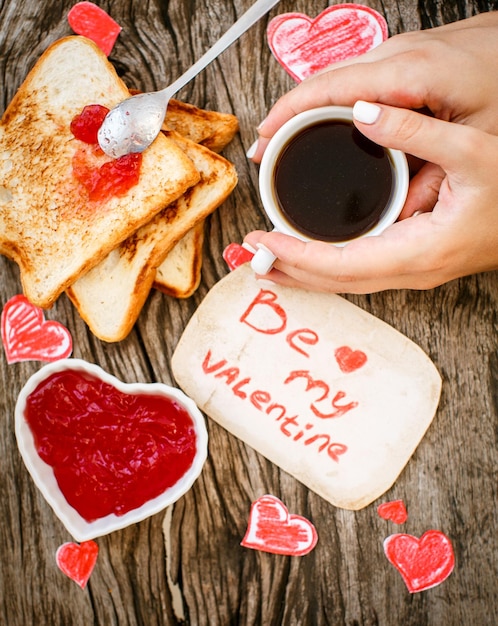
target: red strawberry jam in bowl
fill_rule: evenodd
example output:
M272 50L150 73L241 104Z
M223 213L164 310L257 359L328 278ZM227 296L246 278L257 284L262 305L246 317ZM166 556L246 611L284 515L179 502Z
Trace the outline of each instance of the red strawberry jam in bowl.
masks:
M16 406L16 436L21 456L36 485L74 539L81 542L109 533L140 521L160 511L177 500L189 490L201 472L207 455L207 433L203 416L193 401L180 390L161 383L124 383L95 365L81 359L60 359L43 367L29 379L21 391Z

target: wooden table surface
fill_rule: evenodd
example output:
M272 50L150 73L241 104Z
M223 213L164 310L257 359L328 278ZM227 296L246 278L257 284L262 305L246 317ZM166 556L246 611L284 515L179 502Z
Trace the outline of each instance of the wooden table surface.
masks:
M408 336L432 358L443 378L443 391L435 420L401 476L381 500L356 513L335 508L208 419L209 455L202 474L191 490L166 512L97 540L101 552L85 591L62 574L55 564L56 548L71 538L34 485L20 457L14 433L14 407L19 391L29 376L42 366L36 361L8 365L4 354L0 359L2 387L0 433L0 622L8 626L145 624L270 625L492 625L498 623L497 458L498 420L498 272L465 278L427 292L396 291L347 298ZM117 344L104 344L92 335L64 295L46 315L68 326L74 341L74 356L96 363L125 382L173 382L169 361L184 327L210 288L228 272L221 253L230 242L239 242L248 230L269 226L262 214L257 191L257 169L244 155L255 138L255 128L276 98L294 84L272 57L264 36L268 19L264 19L180 93L181 99L202 107L236 114L241 132L223 153L236 165L240 183L225 204L207 221L202 281L194 297L182 301L152 292L130 337ZM166 85L192 63L250 4L250 0L123 0L98 3L124 28L110 57L128 86L148 90ZM66 18L70 0L3 0L0 4L0 67L3 87L1 105L3 110L42 51L57 38L71 33ZM318 546L306 557L277 556L240 547L251 502L264 493L276 494L293 511L313 520L319 535ZM419 536L429 529L441 529L452 541L456 559L455 571L443 584L422 593L409 594L398 572L386 560L382 546L384 538L396 531ZM463 0L442 3L434 0L373 0L367 3L386 17L391 34L439 25L494 8L494 2ZM400 528L380 518L375 507L381 501L402 498L410 511L408 521ZM1 257L0 305L21 291L17 266ZM326 1L284 0L269 15L298 10L313 17L328 6Z

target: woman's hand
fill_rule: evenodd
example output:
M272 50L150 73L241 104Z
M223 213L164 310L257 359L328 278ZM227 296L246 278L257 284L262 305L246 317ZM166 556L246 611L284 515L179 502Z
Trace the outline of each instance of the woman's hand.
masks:
M258 163L269 140L286 121L298 113L311 108L329 105L353 105L358 99L416 110L426 110L439 119L467 124L498 135L498 12L490 12L434 29L401 34L393 37L363 56L336 64L304 81L277 101L264 121L258 129L259 137L257 148L251 158Z
M472 127L444 121L406 109L361 102L354 107L355 123L361 132L377 143L407 152L431 164L432 172L420 172L413 180L401 219L379 236L362 238L342 248L320 242L306 242L278 233L252 232L245 239L245 243L255 248L261 243L279 258L267 278L277 283L321 291L345 293L366 293L395 288L425 289L434 287L457 277L498 268L498 178L496 171L498 160L498 137ZM424 186L429 183L434 185L437 197L433 207L425 204L429 194ZM415 209L422 212L414 215Z

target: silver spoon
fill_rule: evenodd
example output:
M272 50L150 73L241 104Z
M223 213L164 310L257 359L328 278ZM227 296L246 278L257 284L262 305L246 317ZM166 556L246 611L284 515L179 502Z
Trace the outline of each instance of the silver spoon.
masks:
M111 110L107 115L98 133L99 145L106 154L114 158L122 156L131 152L141 152L149 146L160 132L166 113L169 101L175 94L227 48L274 6L280 1L278 0L257 0L202 57L171 85L160 91L141 94L126 99Z

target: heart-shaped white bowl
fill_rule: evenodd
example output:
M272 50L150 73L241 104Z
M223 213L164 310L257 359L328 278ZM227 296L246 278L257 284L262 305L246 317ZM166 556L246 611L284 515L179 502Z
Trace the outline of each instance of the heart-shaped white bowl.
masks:
M24 462L35 483L58 517L75 540L81 542L101 536L141 521L148 517L157 513L176 501L189 490L200 474L207 456L207 444L208 438L204 417L194 402L179 389L160 383L145 384L139 383L124 383L106 372L98 366L82 360L70 358L57 361L43 367L29 379L19 394L15 411L15 430L19 449ZM28 397L35 391L40 384L53 374L65 370L86 373L99 379L123 393L146 395L160 395L177 402L187 411L193 421L196 439L196 453L192 464L177 482L158 496L148 501L139 507L119 516L111 514L91 522L84 519L67 501L59 487L52 467L41 459L36 449L33 434L25 416L25 410Z

